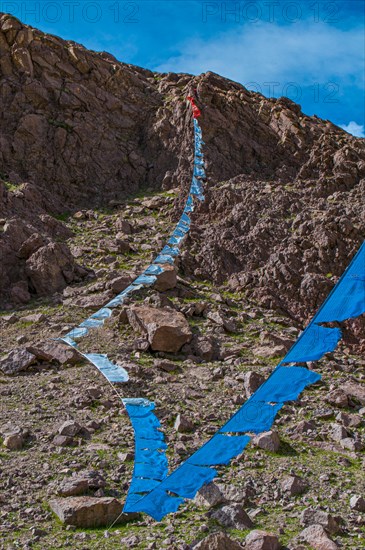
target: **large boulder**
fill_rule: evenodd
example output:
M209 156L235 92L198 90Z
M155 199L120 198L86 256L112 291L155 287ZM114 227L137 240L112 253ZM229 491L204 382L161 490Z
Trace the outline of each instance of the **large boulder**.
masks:
M248 515L240 504L232 504L230 505L226 505L213 512L211 516L214 519L221 525L228 528L238 529L242 530L253 527L253 523Z
M163 266L165 270L157 276L157 280L154 285L154 288L158 291L163 292L175 288L177 281L177 275L175 266L174 266L168 264Z
M281 544L276 536L261 530L255 530L250 532L247 536L245 540L245 550L278 550L281 548Z
M148 341L153 351L174 352L178 352L184 344L190 341L192 337L192 333L188 324L183 314L170 308L166 308L158 309L145 306L131 308L127 311L128 319L134 330L143 332L147 335Z
M20 372L25 370L36 361L36 356L25 349L14 349L6 356L0 360L0 370L5 374L10 375L14 375Z
M315 524L310 526L303 530L300 534L301 538L316 550L338 550L338 545L334 541L330 539L322 525L318 524Z
M45 341L33 345L27 346L27 351L36 356L36 358L42 361L54 361L62 365L67 364L76 364L82 357L75 349L68 346L62 343L53 341Z
M55 292L63 290L69 283L79 281L86 271L76 265L73 257L67 245L59 243L52 242L40 248L33 253L26 262L26 273L29 278L34 289L39 296L45 296Z
M58 516L62 523L81 528L91 528L96 527L109 526L118 519L118 523L122 523L126 521L126 517L131 518L122 513L123 506L117 499L109 497L98 498L85 496L80 497L56 498L50 501L50 506L53 512Z

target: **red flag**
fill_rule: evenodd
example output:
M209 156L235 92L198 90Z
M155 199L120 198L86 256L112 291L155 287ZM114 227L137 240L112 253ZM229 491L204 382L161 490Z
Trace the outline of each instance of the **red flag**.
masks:
M195 103L195 99L193 97L189 96L187 96L186 100L190 101L192 107L193 117L195 118L197 118L202 115L200 110Z

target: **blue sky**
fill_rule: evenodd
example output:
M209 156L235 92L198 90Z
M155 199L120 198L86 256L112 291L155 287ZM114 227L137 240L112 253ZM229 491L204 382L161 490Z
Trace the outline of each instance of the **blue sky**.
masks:
M46 31L81 43L91 49L109 51L122 61L159 71L187 72L197 74L211 70L241 83L270 97L286 95L302 105L303 111L310 115L315 114L342 126L351 133L364 137L365 116L364 95L364 0L328 1L245 0L241 1L139 0L132 1L110 0L0 0L0 11L12 13L27 23Z

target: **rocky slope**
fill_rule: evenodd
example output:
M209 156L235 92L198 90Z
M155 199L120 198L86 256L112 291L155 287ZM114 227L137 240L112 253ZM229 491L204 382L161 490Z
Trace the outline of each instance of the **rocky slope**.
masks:
M269 99L248 91L240 85L209 72L198 77L181 74L158 74L119 62L109 54L88 51L80 45L32 29L6 14L0 18L1 92L0 119L0 175L12 193L23 181L35 186L47 197L46 211L56 216L81 206L115 204L128 194L142 189L180 186L186 192L190 176L192 130L190 112L185 103L186 94L195 90L203 112L202 123L210 191L206 205L202 208L204 224L193 234L192 251L184 259L185 272L211 278L217 282L228 280L251 293L265 305L276 307L279 301L284 310L300 318L318 305L361 241L364 230L365 141L354 138L329 122L303 115L299 106L285 98ZM2 305L13 303L18 291L9 289L9 279L16 285L24 287L23 296L40 294L21 264L14 274L14 266L18 263L16 240L11 226L1 236L1 255L11 259L4 266L0 294ZM34 201L28 201L21 214L23 221L33 223L39 216ZM2 217L18 216L10 207L3 191L0 206ZM49 290L59 290L74 278L67 275L57 288L51 286ZM49 235L49 228L43 226L43 232Z
M123 549L226 550L288 549L292 550L329 549L358 550L365 545L364 463L365 407L364 361L344 344L313 368L322 375L322 382L308 388L296 402L285 404L271 432L254 442L228 468L220 468L219 478L193 501L158 523L143 515L126 519L106 532L106 527L87 529L102 518L108 526L112 523L112 509L125 499L133 465L133 436L130 422L112 388L94 368L82 361L76 352L49 340L69 330L101 305L145 266L174 226L170 220L179 189L144 198L137 197L112 210L83 210L64 221L72 235L69 242L73 254L87 256L87 267L95 273L97 280L68 287L51 298L42 298L14 312L0 315L3 351L15 353L24 366L15 378L0 374L1 419L0 424L0 519L2 526L1 549L32 548ZM81 341L81 349L109 354L129 371L130 381L118 387L119 396L146 397L154 401L169 445L169 462L172 469L212 435L268 375L299 333L291 319L263 308L239 291L197 279L189 280L178 276L166 291L146 290L124 307L116 310L110 322ZM194 336L178 353L152 351L144 334L128 322L136 306L153 311L184 315ZM134 253L110 252L120 241L121 227ZM59 523L50 508L67 510L65 524ZM90 507L97 500L98 514ZM5 362L0 355L0 372Z

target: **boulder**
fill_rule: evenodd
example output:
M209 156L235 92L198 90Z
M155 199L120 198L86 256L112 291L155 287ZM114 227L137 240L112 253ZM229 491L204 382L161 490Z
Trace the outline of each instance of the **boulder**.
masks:
M251 396L261 385L265 380L265 378L260 374L256 372L252 371L249 371L244 374L244 386L246 393L247 398Z
M194 500L198 506L202 506L208 508L210 508L222 503L225 502L225 499L217 485L213 482L204 485L198 492Z
M310 526L303 530L300 534L301 538L316 550L337 550L338 546L335 542L330 539L322 525L318 524L315 524Z
M322 510L314 508L308 508L303 510L300 517L300 521L301 525L307 526L312 525L320 525L324 527L329 534L335 534L340 530L340 526L338 518L334 518L331 514Z
M281 544L276 536L261 530L253 530L246 536L245 541L245 550L278 550L281 548Z
M281 482L281 487L283 491L288 493L292 496L300 495L304 493L308 488L308 483L304 480L298 476L285 476Z
M326 401L332 405L342 408L344 408L348 407L349 403L348 402L348 397L346 393L341 389L335 389L328 393L328 394L325 398Z
M62 482L59 487L58 492L59 495L64 497L77 496L85 494L89 488L88 479L79 478L72 478Z
M3 443L4 446L10 450L19 450L23 448L24 442L24 437L22 433L10 433L5 436Z
M141 331L147 334L148 340L153 351L175 352L179 351L184 344L190 341L192 337L192 333L188 324L184 316L180 313L170 308L166 308L158 309L144 306L129 308L127 312L129 322L136 331Z
M191 432L194 428L194 424L187 418L184 415L178 414L175 420L174 427L174 429L178 432L182 433L186 433Z
M351 497L350 501L350 505L351 509L362 512L365 512L365 500L362 496L356 495L355 495Z
M82 358L76 350L59 342L53 341L45 341L38 344L31 345L26 348L29 352L36 356L37 359L44 361L54 361L61 365L72 364L76 364Z
M258 447L265 450L273 452L277 452L280 447L280 439L278 434L275 430L271 430L267 432L263 432L254 438L253 443Z
M0 360L0 370L5 374L10 375L14 375L18 373L27 369L31 365L36 362L36 356L25 349L16 349L11 351L8 355Z
M154 287L157 291L162 292L175 288L177 283L177 274L175 266L167 264L163 266L164 271L157 276L157 280L154 285Z
M237 504L233 504L229 505L226 505L213 512L211 515L211 517L224 527L238 529L242 530L253 527L253 524L250 518L244 510L241 505Z
M82 428L80 424L72 420L66 420L58 429L58 434L61 435L66 436L73 437L80 433L82 430Z
M117 499L109 497L99 498L84 496L79 497L57 498L49 502L52 511L58 516L62 523L80 528L109 527L114 521L118 520L117 523L122 523L131 518L131 515L122 514L123 505Z
M84 272L75 262L68 247L64 244L56 242L41 247L32 254L26 262L25 271L30 280L33 287L39 296L46 296L64 289L69 283L79 281Z

